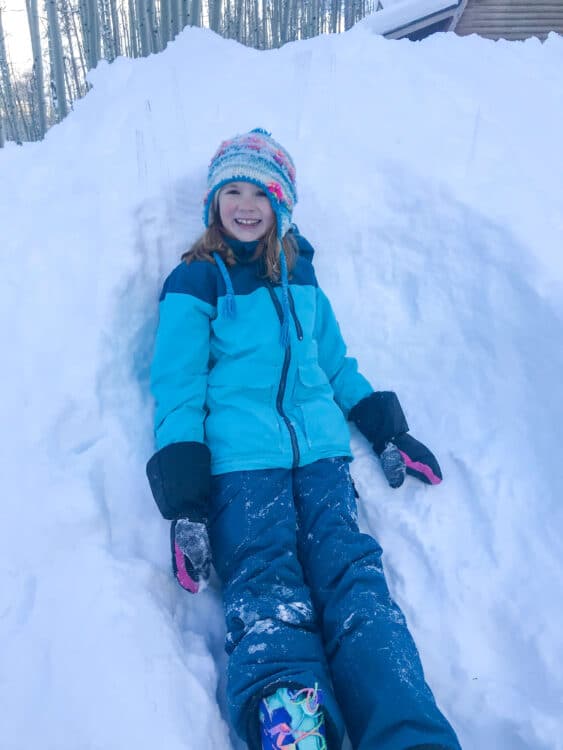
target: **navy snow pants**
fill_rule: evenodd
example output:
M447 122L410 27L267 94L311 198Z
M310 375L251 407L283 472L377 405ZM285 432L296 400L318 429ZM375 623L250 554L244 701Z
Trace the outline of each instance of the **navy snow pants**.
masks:
M293 470L277 469L234 472L213 477L210 534L215 568L222 582L227 625L228 679L227 685L229 708L234 727L252 750L260 747L258 728L258 702L281 686L320 687L323 691L329 750L340 750L345 725L355 750L459 750L460 746L450 725L440 712L425 681L417 649L409 633L403 614L390 596L383 574L380 545L371 537L358 531L355 494L346 460L326 459Z

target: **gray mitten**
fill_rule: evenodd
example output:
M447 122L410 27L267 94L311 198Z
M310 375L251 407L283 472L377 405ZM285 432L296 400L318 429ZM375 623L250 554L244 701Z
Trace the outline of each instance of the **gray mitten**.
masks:
M172 522L171 529L171 539L172 565L175 578L183 588L191 593L196 593L205 587L209 578L211 563L211 553L207 529L204 523L192 522L184 518Z

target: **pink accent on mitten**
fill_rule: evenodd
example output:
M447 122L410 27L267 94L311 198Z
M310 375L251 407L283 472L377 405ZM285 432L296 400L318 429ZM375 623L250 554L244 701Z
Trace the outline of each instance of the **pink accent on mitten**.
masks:
M435 485L441 483L442 479L435 474L429 466L423 463L412 460L407 454L400 450L400 452L405 462L406 467L423 474L431 484Z
M185 589L195 594L199 591L199 584L192 579L186 568L184 554L177 544L175 542L175 556L177 571L177 578L181 586Z

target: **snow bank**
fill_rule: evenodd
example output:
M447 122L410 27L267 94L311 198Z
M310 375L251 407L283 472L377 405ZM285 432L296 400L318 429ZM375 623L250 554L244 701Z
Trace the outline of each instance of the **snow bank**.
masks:
M558 750L561 741L561 566L563 562L562 465L557 459L562 423L563 232L562 38L514 43L439 35L420 43L389 42L359 27L344 35L300 42L269 53L250 50L199 29L188 29L158 57L100 65L90 76L94 87L69 118L49 132L44 142L0 151L1 290L3 371L2 442L4 500L0 514L1 747L10 750L120 750L126 745L142 750L238 747L225 722L223 624L217 584L198 597L186 596L169 575L167 525L158 518L143 473L152 448L148 371L160 284L183 250L201 230L201 200L208 160L221 138L258 126L269 128L297 160L300 200L295 219L317 249L317 274L333 302L350 347L375 387L398 390L414 434L427 441L439 456L446 480L432 489L410 480L399 490L389 490L366 443L355 433L353 472L360 490L362 523L384 544L387 575L421 650L429 681L467 750Z

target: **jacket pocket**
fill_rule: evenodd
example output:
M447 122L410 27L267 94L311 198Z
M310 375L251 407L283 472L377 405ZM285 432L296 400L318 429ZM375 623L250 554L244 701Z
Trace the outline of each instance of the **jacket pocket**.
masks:
M349 433L345 418L340 408L335 402L333 389L324 371L317 364L311 365L299 365L297 372L293 397L297 416L308 443L310 449L325 448L332 445L340 446L349 440Z

